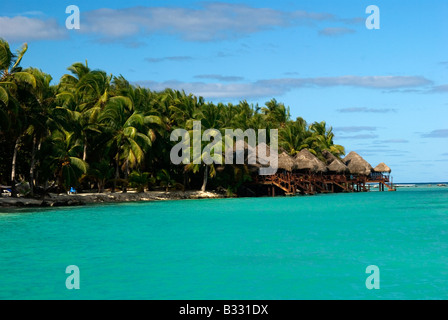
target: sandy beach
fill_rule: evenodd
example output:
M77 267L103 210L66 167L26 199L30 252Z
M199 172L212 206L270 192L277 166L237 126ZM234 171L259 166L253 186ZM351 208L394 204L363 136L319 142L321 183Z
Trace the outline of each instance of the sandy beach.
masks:
M84 193L67 195L69 194L50 194L43 199L25 198L26 197L12 198L8 197L0 198L0 207L50 207L73 206L79 206L98 203L114 203L127 202L150 201L176 200L187 199L201 199L222 198L226 195L215 192L189 191L172 191L168 192L160 191L151 191L140 193L133 191L128 191L127 193L117 192L113 193L109 192L101 193Z

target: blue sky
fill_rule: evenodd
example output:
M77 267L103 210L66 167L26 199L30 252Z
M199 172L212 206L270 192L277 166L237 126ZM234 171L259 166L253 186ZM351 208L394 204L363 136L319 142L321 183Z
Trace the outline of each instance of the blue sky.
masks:
M156 90L171 87L204 96L208 100L216 102L237 102L244 99L262 105L273 97L289 106L293 117L301 116L309 122L325 120L336 132L335 142L359 153L374 166L383 161L391 167L395 182L417 182L448 181L448 1L396 0L392 1L376 0L225 1L221 2L193 1L46 1L2 0L0 4L0 37L9 41L14 50L26 41L30 46L22 65L37 67L52 75L56 84L72 63L87 60L91 68L104 70L115 75L121 74L131 82ZM80 30L65 29L66 7L75 3L81 11ZM380 30L368 30L365 25L366 7L374 4L380 8Z

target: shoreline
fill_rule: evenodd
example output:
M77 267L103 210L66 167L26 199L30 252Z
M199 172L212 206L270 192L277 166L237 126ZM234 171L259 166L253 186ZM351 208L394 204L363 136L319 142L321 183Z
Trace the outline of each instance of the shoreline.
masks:
M0 208L40 208L63 207L72 207L96 204L109 204L118 203L141 202L166 201L175 200L219 199L229 198L225 193L214 191L207 191L203 192L198 190L178 191L148 191L140 193L133 190L126 193L118 192L112 193L111 191L100 193L60 194L51 193L42 199L23 197L14 198L8 197L0 197ZM436 188L446 188L448 184L428 183L418 183L414 184L397 184L397 188L417 188L423 186L428 186Z
M224 194L212 191L204 191L206 192L191 190L193 191L149 191L141 193L130 191L126 193L118 192L112 193L110 192L98 193L62 194L50 194L50 196L46 196L42 199L21 197L17 198L4 197L0 199L0 208L16 207L21 208L34 208L63 207L82 206L91 204L110 203L143 202L194 199L208 199L227 198Z

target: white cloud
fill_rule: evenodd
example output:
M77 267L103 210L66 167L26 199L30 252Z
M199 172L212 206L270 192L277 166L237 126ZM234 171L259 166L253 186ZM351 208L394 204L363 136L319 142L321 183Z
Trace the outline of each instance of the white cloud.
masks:
M347 28L339 27L330 27L319 31L319 34L325 36L340 36L348 34L352 34L355 33L355 30Z
M193 78L202 79L208 79L221 81L225 82L240 81L244 79L243 77L237 76L227 76L216 74L203 74L201 75L197 75Z
M377 127L367 126L352 126L348 127L338 127L334 128L335 131L342 132L350 132L350 133L366 131L376 131L377 129Z
M429 133L425 134L422 135L423 138L448 138L448 129L437 129L439 130L435 130Z
M343 113L385 113L396 112L396 109L388 108L382 108L384 109L378 108L372 108L358 107L355 107L351 108L347 108L339 109L336 111Z
M170 57L152 58L145 58L145 61L152 63L156 63L166 61L186 61L191 60L194 58L190 56L168 56Z
M249 34L277 27L285 27L336 19L333 15L326 13L316 13L304 11L294 11L290 12L277 10L269 8L256 8L239 4L217 3L203 3L199 9L168 7L134 7L122 9L102 9L86 12L84 16L84 23L81 29L82 32L97 34L106 37L126 37L136 35L140 33L147 34L161 33L178 35L183 39L189 41L209 41L236 38Z
M402 88L417 87L431 84L433 82L421 76L353 76L349 75L347 76L335 77L315 78L310 81L312 83L319 86L349 86L369 88L385 89L390 88Z
M378 138L378 135L374 134L357 134L359 135L347 136L338 136L337 139L343 139L360 140L369 140L373 139Z
M427 93L448 93L448 84L446 84L444 85L435 86Z
M55 19L49 19L45 20L20 16L14 17L0 17L0 37L10 42L41 40L47 40L62 39L67 36L67 30L63 27L59 25Z
M376 89L421 86L427 85L432 82L422 77L404 76L393 77L389 76L341 76L339 77L294 78L269 79L248 83L215 83L193 82L168 81L164 82L146 81L138 81L135 83L147 87L157 91L167 88L172 88L185 91L200 96L207 98L229 98L244 99L260 97L269 97L281 95L294 89L309 87L324 87L345 86ZM338 110L341 112L371 112L380 113L393 111L393 109L379 109L357 108L351 108L350 110L346 109Z
M384 143L389 144L389 143L398 144L402 144L409 143L409 140L401 139L390 139L388 140L381 140L380 143Z
M137 81L135 84L150 88L152 90L161 91L167 88L170 88L178 90L183 90L188 93L192 93L197 96L201 96L205 98L233 98L240 99L256 97L276 96L284 93L275 88L271 88L257 85L256 83L233 83L229 84L213 83L193 82L189 83L177 81L167 81L163 82L147 81Z

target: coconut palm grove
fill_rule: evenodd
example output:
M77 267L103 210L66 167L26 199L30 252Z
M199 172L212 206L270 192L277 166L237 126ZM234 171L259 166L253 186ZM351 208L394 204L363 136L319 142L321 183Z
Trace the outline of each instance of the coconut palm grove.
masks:
M0 41L0 184L12 186L13 196L17 194L16 185L29 184L27 195L32 196L49 192L66 192L74 187L79 191L125 190L132 188L142 191L161 187L165 189L211 189L222 188L231 196L243 182L251 179L247 165L226 166L225 170L218 170L212 165L173 165L170 160L170 150L177 142L170 141L170 133L177 128L191 129L193 121L201 121L202 129L214 128L223 131L227 128L279 130L279 148L293 156L305 148L318 158L324 159L322 152L327 150L338 159L345 154L344 146L333 144L334 133L325 121L308 124L303 118L291 119L288 107L273 99L261 106L242 101L237 104L208 102L201 97L168 88L160 92L133 85L122 76L95 69L86 62L74 62L56 85L51 76L37 67L21 68L20 63L25 58L28 47L26 43L14 53L5 39Z

